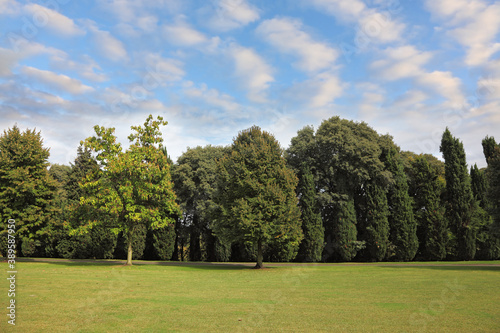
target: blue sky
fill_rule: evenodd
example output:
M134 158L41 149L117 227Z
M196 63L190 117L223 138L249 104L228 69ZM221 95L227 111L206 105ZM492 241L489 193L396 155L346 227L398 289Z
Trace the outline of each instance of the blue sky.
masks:
M273 133L285 149L297 131L307 125L318 127L323 119L335 116L366 122L381 134L390 133L401 149L434 154L439 157L440 138L447 125L453 134L464 142L469 164L485 165L480 141L487 135L500 139L500 2L484 0L427 0L423 1L373 0L204 0L164 0L150 1L128 0L56 0L32 1L0 0L0 131L17 124L21 128L35 128L41 131L46 146L51 148L50 162L68 164L74 160L79 142L92 134L94 124L115 128L118 139L126 145L131 126L143 123L148 114L161 115L170 123L163 130L165 143L174 160L190 147L229 144L240 130L256 125Z

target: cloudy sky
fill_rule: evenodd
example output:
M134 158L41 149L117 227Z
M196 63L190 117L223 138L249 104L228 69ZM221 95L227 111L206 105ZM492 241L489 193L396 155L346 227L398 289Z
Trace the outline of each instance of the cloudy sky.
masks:
M41 131L45 146L52 148L50 162L68 164L74 160L79 142L92 134L95 124L116 128L117 137L126 145L131 126L143 123L148 114L161 115L170 123L163 130L166 145L174 160L190 146L229 144L240 130L256 125L273 133L285 149L297 131L306 125L319 126L322 120L334 116L366 122L381 134L390 133L402 149L439 155L440 138L446 126L464 142L469 164L485 165L480 141L487 135L500 139L500 2L484 0L211 0L95 0L55 0L33 1L0 0L0 131L17 124L21 129L34 128Z

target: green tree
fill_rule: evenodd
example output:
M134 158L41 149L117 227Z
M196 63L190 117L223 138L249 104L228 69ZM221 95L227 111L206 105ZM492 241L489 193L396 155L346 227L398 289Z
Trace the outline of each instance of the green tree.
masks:
M190 260L195 261L206 260L215 261L227 255L222 255L217 251L227 249L229 244L223 244L220 240L213 236L211 223L218 208L215 198L217 187L217 163L224 155L229 150L224 147L209 146L204 147L188 148L188 150L179 157L172 171L172 176L174 183L174 188L181 208L183 212L179 227L185 229L189 236L190 241L189 256Z
M487 181L488 183L487 198L489 206L489 210L494 220L495 225L494 226L497 233L500 234L500 145L497 145L492 153L488 159L488 165L486 173Z
M393 145L386 153L384 158L387 169L392 173L394 181L390 184L387 198L389 207L389 227L390 229L389 240L394 248L393 259L397 261L409 261L413 259L418 249L417 226L416 221L414 217L411 199L408 192L409 188L408 181L404 170L403 163L396 148Z
M466 260L473 260L476 251L475 236L476 231L473 222L473 218L475 203L471 188L470 177L468 173L465 153L462 142L452 136L451 133L447 127L443 134L440 149L443 155L445 162L445 167L446 189L445 193L446 211L445 215L451 230L454 234L456 239L456 247L455 254L459 259Z
M470 170L471 184L471 188L473 195L475 199L478 203L481 208L485 208L487 204L486 199L487 185L485 173L479 169L476 163Z
M97 225L105 225L117 233L121 231L127 243L127 266L132 264L134 234L147 227L154 229L165 227L173 223L180 212L173 189L168 158L161 150L163 141L159 127L168 123L160 116L155 121L151 115L146 120L143 126L132 126L133 133L128 137L131 144L128 150L124 152L114 136L114 128L94 127L96 135L86 139L83 145L95 154L100 168L88 175L82 183L85 196L81 198L81 203L93 207L99 214L99 219L90 221L76 231L85 232Z
M48 166L49 149L43 147L43 142L40 132L28 129L22 133L16 125L13 128L6 130L0 138L0 214L2 221L0 228L0 252L5 255L7 240L7 219L15 219L16 225L17 253L25 256L38 255L44 256L46 244L50 235L51 225L54 221L52 217L58 214L55 205L55 196L57 184L48 173Z
M80 145L77 149L77 156L72 164L68 179L64 186L67 201L66 206L66 217L63 225L65 230L65 237L59 241L57 248L58 254L66 258L91 258L106 259L113 258L113 254L117 243L117 235L103 225L95 226L85 234L77 235L70 235L72 230L85 225L85 221L99 219L98 213L93 206L86 204L80 202L80 198L86 196L85 191L80 185L88 175L92 175L98 171L99 166L95 158L92 157L91 150Z
M424 156L420 156L412 161L413 177L412 182L415 216L417 223L417 232L419 243L418 258L424 260L441 260L445 258L446 254L446 247L448 239L448 229L446 220L444 217L444 209L441 203L441 194L444 189L444 183L440 178L439 170L432 167Z
M369 237L358 220L367 214L366 206L367 184L376 178L384 182L391 178L390 173L384 171L384 164L380 161L381 149L381 137L365 123L358 123L336 117L323 121L315 134L312 127L306 127L299 131L292 141L286 155L288 163L298 173L303 164L308 165L315 177L315 184L317 188L318 198L324 228L326 245L324 249L323 259L328 261L337 260L348 261L355 257L358 251L364 247L366 239L361 239L359 234Z
M316 189L313 176L310 169L306 166L303 171L300 178L299 185L297 188L299 193L302 223L302 230L304 235L304 239L300 245L297 260L309 262L317 262L321 260L324 243L324 230L320 212L316 197Z
M496 142L494 137L492 137L486 136L482 141L483 152L487 163L489 164L489 159L495 155L495 150L498 146Z
M230 153L219 161L220 177L217 200L221 208L221 218L215 225L215 233L222 238L234 241L243 241L257 248L257 259L256 268L263 268L263 253L264 245L279 238L281 243L293 246L291 251L296 253L303 237L301 229L300 211L295 192L298 180L293 171L287 167L283 156L283 152L277 140L270 134L255 126L240 132L233 142Z
M360 231L359 239L366 243L366 247L361 253L361 257L366 260L377 261L382 261L386 256L389 244L389 226L388 217L389 213L387 201L387 195L386 191L379 181L374 181L366 184L365 205L365 211L362 213L363 217L359 223L361 228Z

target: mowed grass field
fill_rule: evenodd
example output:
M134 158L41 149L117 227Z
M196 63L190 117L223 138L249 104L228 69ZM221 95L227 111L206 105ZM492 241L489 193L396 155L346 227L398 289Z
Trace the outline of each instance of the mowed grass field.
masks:
M268 263L267 269L255 270L243 265L136 265L128 267L113 263L60 262L55 263L17 262L16 299L16 327L7 324L8 284L6 278L0 285L2 316L0 332L247 332L500 332L500 266L451 266L431 264L426 266L396 265L373 266L360 264L344 265L316 265L280 266ZM1 263L0 268L7 274L7 263Z

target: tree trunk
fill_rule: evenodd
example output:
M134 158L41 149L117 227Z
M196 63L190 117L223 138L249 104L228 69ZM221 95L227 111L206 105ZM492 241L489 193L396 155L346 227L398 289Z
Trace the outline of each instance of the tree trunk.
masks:
M129 233L128 238L128 245L127 260L126 265L128 266L132 266L132 233Z
M258 269L264 268L263 267L263 256L262 245L262 241L260 238L258 241L257 248L258 246L257 252L258 250L257 257L257 262L255 267L253 268Z

